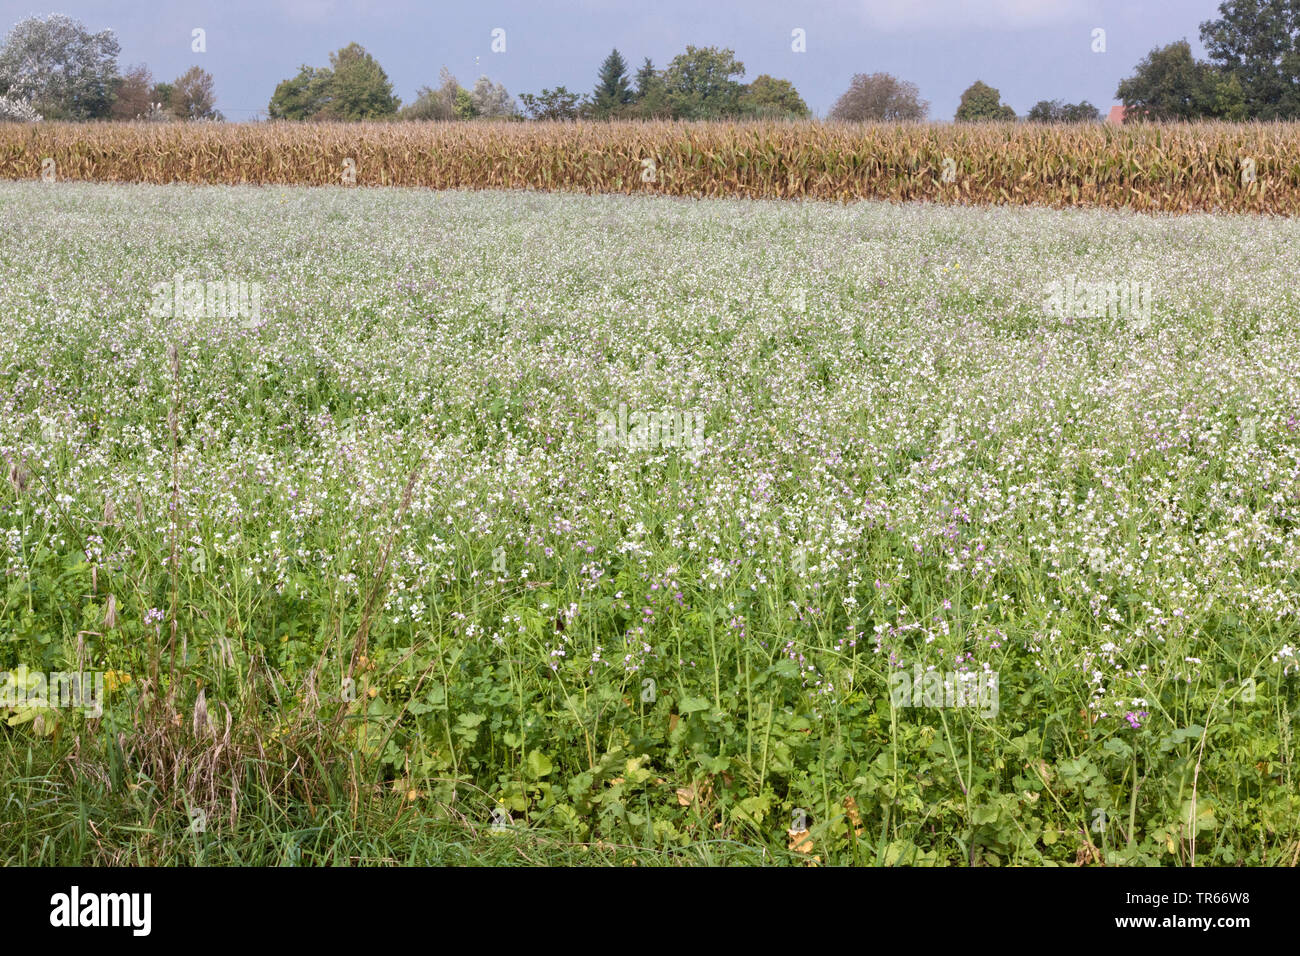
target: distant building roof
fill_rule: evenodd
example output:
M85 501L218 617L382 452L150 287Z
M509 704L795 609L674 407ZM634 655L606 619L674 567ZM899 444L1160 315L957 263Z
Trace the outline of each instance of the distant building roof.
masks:
M1126 116L1128 111L1126 107L1122 105L1116 105L1111 107L1106 122L1112 125L1122 125Z

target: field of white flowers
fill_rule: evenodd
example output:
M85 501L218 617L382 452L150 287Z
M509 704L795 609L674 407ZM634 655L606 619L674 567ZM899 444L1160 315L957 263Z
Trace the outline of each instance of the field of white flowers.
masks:
M212 752L264 755L314 721L313 749L336 747L354 785L346 802L391 801L411 820L448 816L500 839L681 848L716 840L787 861L895 863L1291 863L1300 851L1300 704L1300 222L1277 219L880 204L837 205L504 193L0 183L0 533L0 666L10 681L8 747L82 745L76 759L114 794L151 781L159 839L191 825L184 846L234 839L251 786ZM29 707L13 696L19 668L104 674L103 715ZM171 764L148 712L166 703L175 713ZM309 786L285 783L283 800L311 803ZM316 773L282 753L284 778ZM10 808L0 827L40 827Z

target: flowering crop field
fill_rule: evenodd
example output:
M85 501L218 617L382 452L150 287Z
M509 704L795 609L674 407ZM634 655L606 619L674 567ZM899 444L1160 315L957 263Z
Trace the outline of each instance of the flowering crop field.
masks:
M1300 622L1300 223L1284 219L1025 208L796 203L537 193L0 182L0 455L2 745L4 857L27 862L424 862L453 843L522 860L915 864L1295 864L1300 852ZM59 703L59 673L79 675L81 693Z

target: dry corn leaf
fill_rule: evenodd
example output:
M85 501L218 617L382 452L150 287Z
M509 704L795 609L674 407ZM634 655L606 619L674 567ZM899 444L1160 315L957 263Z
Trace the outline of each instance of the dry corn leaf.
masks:
M796 830L791 829L787 831L788 837L788 849L794 852L806 855L811 854L813 847L813 842L809 829Z

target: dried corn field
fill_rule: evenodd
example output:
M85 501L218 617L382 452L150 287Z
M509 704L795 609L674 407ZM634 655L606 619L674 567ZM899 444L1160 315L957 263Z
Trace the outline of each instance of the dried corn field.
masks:
M0 126L0 179L46 178L141 183L243 184L401 186L447 189L524 189L711 197L796 198L841 201L869 199L984 204L1123 207L1143 211L1218 211L1292 214L1300 210L1300 125L1186 124L1117 127L1008 124L870 126L812 123L698 123L530 124L477 122L441 124L254 124L246 125L52 124Z

